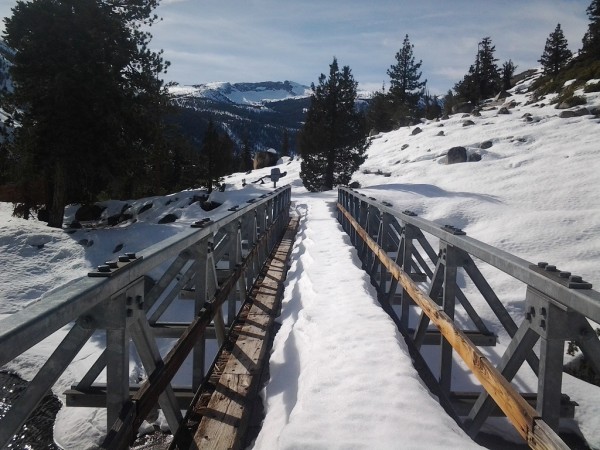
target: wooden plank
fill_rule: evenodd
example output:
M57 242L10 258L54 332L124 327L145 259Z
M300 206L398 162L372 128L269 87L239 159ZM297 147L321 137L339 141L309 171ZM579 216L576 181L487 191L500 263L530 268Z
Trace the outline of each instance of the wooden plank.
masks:
M554 448L555 442L562 442L556 433L549 429L544 428L544 432L536 431L536 423L542 421L537 413L467 337L454 323L435 301L428 297L413 281L362 228L354 218L338 203L338 207L365 243L377 256L398 281L414 301L437 327L445 338L470 369L516 429L521 436L534 448Z
M472 408L479 396L480 392L455 392L450 393L449 398L458 416L468 416ZM562 394L560 408L560 414L561 418L574 418L576 402L571 401L568 395ZM519 393L535 410L537 403L537 393ZM494 408L490 414L490 416L504 416L501 410L494 404Z
M249 309L241 308L244 313L242 328L233 328L238 336L207 405L193 407L193 413L202 417L193 435L193 441L189 448L216 449L236 449L241 447L254 400L257 394L262 371L266 362L267 346L274 322L279 310L283 283L285 279L287 263L298 224L298 218L288 225L288 230L273 255L266 270Z

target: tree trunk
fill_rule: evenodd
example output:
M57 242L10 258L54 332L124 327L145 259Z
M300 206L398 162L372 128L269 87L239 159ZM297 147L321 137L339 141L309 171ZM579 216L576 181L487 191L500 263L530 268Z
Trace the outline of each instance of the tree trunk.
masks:
M330 149L328 153L326 169L324 179L323 190L333 190L334 179L335 159L335 149Z
M61 162L56 162L55 165L53 189L52 190L52 203L49 207L49 216L48 225L51 227L62 228L63 224L65 207L66 187L66 181L64 168Z

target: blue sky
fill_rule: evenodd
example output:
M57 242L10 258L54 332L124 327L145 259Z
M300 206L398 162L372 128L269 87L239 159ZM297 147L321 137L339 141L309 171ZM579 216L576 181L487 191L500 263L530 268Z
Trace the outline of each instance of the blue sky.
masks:
M320 73L327 71L334 55L341 65L349 65L361 89L380 89L383 83L389 84L387 72L407 33L414 46L415 59L423 61L422 71L432 93L443 94L461 79L475 59L478 42L485 36L491 36L500 64L510 58L518 66L517 71L535 67L550 33L560 23L573 52L581 47L581 39L589 22L585 11L591 0L370 0L163 0L156 13L164 19L152 28L154 49L164 49L164 56L172 65L164 79L182 84L192 84L219 81L241 82L290 80L309 85L317 80ZM9 15L14 0L0 0L0 16Z

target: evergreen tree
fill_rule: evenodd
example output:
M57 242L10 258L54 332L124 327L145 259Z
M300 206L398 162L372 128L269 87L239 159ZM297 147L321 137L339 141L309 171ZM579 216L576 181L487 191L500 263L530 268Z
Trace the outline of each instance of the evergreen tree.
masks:
M490 37L485 37L478 45L478 49L475 64L469 67L469 71L464 77L462 81L456 84L454 90L461 99L477 105L481 100L494 96L501 89L501 83L500 70L495 62L499 61L494 57L495 48L492 44Z
M215 186L221 181L222 177L230 172L230 167L233 157L233 152L234 144L227 134L220 134L211 119L208 125L202 144L202 157L203 163L201 171L201 177L210 194Z
M289 136L289 132L287 128L283 129L282 137L281 152L280 151L281 156L290 156L290 147Z
M240 171L245 172L249 171L253 169L253 154L249 139L247 135L245 135L242 142L242 146L240 162Z
M381 91L376 91L371 99L370 99L367 111L366 118L368 129L377 132L387 132L393 130L392 111L392 106L390 98L386 94L384 89Z
M430 120L437 118L441 115L442 109L439 100L437 96L433 96L426 90L423 96L423 111L424 117Z
M484 99L494 96L500 89L500 72L496 63L498 60L494 57L495 47L491 43L491 37L486 37L479 43L479 48L477 62L478 66L477 75L480 99Z
M334 189L333 186L347 184L352 176L365 159L364 155L369 144L366 138L364 119L355 107L357 92L357 83L352 76L350 68L346 66L339 70L337 59L335 58L330 66L329 77L321 73L318 86L312 85L311 103L307 114L305 124L300 133L299 140L302 160L300 176L305 187L312 192Z
M390 78L390 87L389 94L394 106L396 117L413 117L417 115L418 105L423 96L425 87L427 80L420 81L422 73L420 69L423 61L416 63L413 53L414 46L410 42L408 34L406 34L402 47L395 55L396 63L390 67L387 72Z
M542 64L544 74L552 76L556 76L563 67L565 67L572 56L572 52L568 48L568 43L564 35L560 24L557 24L556 28L549 36L546 41L544 51L541 57L538 61Z
M502 89L506 91L511 89L512 85L511 81L517 67L510 59L503 63L502 70Z
M588 27L588 29L583 38L582 57L596 60L600 59L600 0L593 0L587 9L587 14L590 20Z
M132 189L137 174L144 171L148 155L162 147L162 113L166 103L166 90L158 77L167 67L160 54L147 48L152 36L141 28L150 25L157 19L152 13L159 0L139 0L128 2L116 0L19 0L13 8L11 17L5 19L4 41L16 51L11 73L15 92L3 95L3 106L17 124L12 149L18 159L21 179L41 179L47 185L47 197L43 202L49 212L49 226L61 227L66 203L93 201L102 190L110 195L112 189Z

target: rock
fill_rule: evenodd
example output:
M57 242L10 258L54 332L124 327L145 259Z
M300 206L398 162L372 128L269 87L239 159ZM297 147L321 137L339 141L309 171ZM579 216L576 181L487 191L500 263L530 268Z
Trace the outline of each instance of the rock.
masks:
M471 120L467 120L463 122L462 125L464 127L475 125L475 124L476 123Z
M37 219L42 222L48 222L49 220L49 213L47 209L43 208L37 212Z
M493 98L497 101L509 97L513 95L509 93L508 92L504 90L500 92Z
M591 114L591 112L586 108L577 108L579 109L562 111L559 115L560 118L566 118L579 117Z
M401 148L401 150L403 150L409 147L409 144L403 144Z
M159 219L158 224L172 223L176 221L179 218L174 214L170 213Z
M492 147L493 146L493 142L489 140L482 142L479 147L481 149L487 149Z
M471 116L471 115L470 113L466 113L462 115L461 118L467 118Z
M349 184L349 186L350 188L355 189L360 188L361 186L359 182L358 181L354 181Z
M448 114L444 114L441 118L441 120L447 120L449 119L449 115Z
M498 110L498 114L511 114L511 113L507 107L503 106Z
M103 207L96 204L89 204L87 205L83 205L76 211L75 216L75 220L80 221L78 222L85 221L91 221L100 220L102 212L107 208Z
M205 211L210 211L222 205L222 203L220 203L212 201L205 201L200 203L201 208Z
M471 116L476 117L481 117L481 114L479 109L475 109L471 112Z
M119 243L121 244L116 245L112 252L114 254L119 252L123 249L124 245L125 244Z
M114 226L118 224L121 216L121 214L114 214L116 215L109 216L107 219L107 224L110 226Z
M459 147L453 147L448 150L447 155L447 165L465 162L467 161L467 152L465 147L457 146Z
M147 203L140 208L138 212L138 215L141 214L146 211L152 208L153 207L153 203Z
M473 153L468 156L468 162L476 162L481 161L482 157L481 154L477 153Z
M256 169L267 167L275 166L279 158L277 152L273 149L269 149L266 151L256 151L253 163L253 168Z
M443 130L442 130L438 132L437 135L438 136L444 136L445 134Z
M411 135L413 135L413 136L418 134L422 132L422 129L418 127L417 127L412 131Z
M453 114L464 113L469 113L473 110L473 105L469 102L463 102L465 103L460 103L452 107L452 112Z
M81 223L77 221L73 220L69 225L68 228L75 229L81 229L82 227Z

